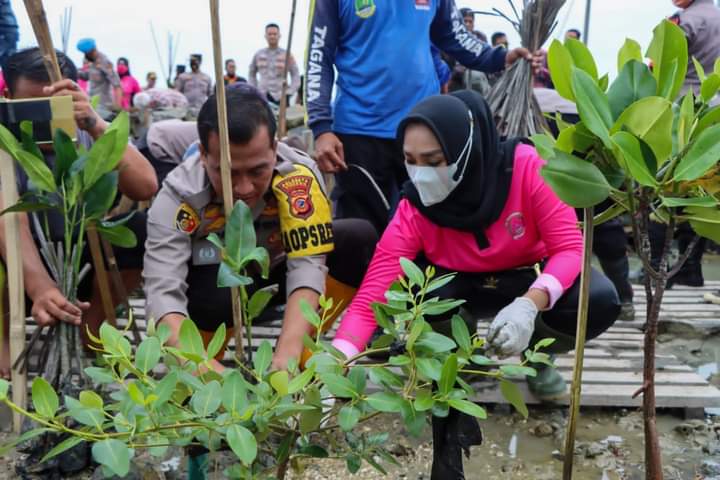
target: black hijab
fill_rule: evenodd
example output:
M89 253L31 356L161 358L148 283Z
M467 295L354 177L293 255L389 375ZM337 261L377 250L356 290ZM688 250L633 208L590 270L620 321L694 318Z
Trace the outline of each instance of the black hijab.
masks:
M458 165L456 179L464 169L464 175L460 183L443 202L427 207L422 203L418 191L410 180L403 185L404 195L420 212L434 223L441 226L471 232L475 235L479 248L484 249L490 246L484 231L497 220L504 209L511 186L515 149L522 139L513 139L501 143L498 135L492 113L487 103L480 94L469 90L462 90L449 95L439 95L427 98L414 107L398 128L398 140L403 143L405 130L410 123L422 123L431 129L439 141L449 165L457 162L470 134L468 111L472 113L474 125L473 143L467 166Z

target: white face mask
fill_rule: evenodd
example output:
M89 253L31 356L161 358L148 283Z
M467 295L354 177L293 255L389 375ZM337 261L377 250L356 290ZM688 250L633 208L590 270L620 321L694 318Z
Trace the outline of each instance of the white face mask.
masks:
M472 151L474 132L474 124L472 114L469 110L468 112L470 123L470 132L465 145L456 162L451 164L437 167L412 165L404 163L410 179L418 191L422 203L427 207L440 203L446 199L462 181ZM455 180L459 167L462 163L462 170Z

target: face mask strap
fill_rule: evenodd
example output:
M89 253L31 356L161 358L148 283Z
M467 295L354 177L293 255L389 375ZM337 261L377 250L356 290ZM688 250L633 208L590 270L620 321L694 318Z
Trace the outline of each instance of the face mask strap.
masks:
M456 163L464 162L461 172L457 180L458 184L463 178L468 164L474 141L474 123L473 118L472 111L468 110L468 115L470 123L470 131L468 139L463 149L460 154Z

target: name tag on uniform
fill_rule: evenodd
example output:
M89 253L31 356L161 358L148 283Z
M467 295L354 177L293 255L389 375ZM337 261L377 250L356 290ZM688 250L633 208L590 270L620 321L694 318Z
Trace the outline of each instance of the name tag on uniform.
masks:
M194 266L213 265L221 263L221 253L216 247L205 238L193 241L192 252L192 263Z

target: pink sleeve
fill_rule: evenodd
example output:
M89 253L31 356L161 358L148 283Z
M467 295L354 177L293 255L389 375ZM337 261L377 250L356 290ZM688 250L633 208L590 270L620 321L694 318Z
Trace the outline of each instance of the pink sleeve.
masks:
M133 84L131 93L133 94L140 93L142 90L138 81L136 80L138 79L133 78Z
M583 245L582 234L578 226L578 220L574 209L563 203L546 183L540 175L540 169L544 163L533 149L531 153L533 158L528 162L528 168L533 170L528 172L533 212L534 219L541 238L547 250L548 260L541 276L536 283L535 288L544 288L548 293L551 300L551 307L564 292L572 286L580 272L582 263Z
M376 321L370 305L375 302L385 302L384 294L390 285L401 275L402 271L399 261L402 256L414 260L422 249L421 236L414 221L414 216L419 214L407 200L402 200L391 222L377 245L376 250L362 284L344 316L335 337L338 340L343 340L351 343L360 351L364 350L376 327Z

